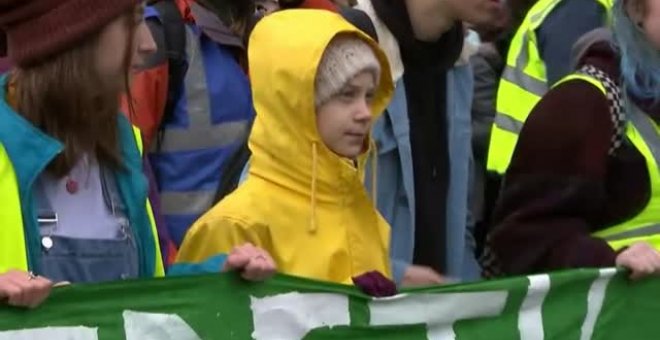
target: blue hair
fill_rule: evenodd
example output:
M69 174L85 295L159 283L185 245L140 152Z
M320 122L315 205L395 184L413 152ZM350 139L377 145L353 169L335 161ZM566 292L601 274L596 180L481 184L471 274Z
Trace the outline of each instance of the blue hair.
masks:
M625 0L616 0L613 9L613 30L614 38L621 56L620 66L623 82L628 92L636 98L644 100L651 100L655 103L660 102L660 52L648 40L645 34L636 23L632 21L626 10Z

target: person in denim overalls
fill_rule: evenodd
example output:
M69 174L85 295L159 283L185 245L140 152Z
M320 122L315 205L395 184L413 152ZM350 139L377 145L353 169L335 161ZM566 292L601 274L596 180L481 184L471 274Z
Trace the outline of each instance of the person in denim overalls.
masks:
M119 110L119 95L127 90L130 70L134 68L155 50L155 43L143 20L144 5L138 0L95 1L91 0L9 0L0 5L0 29L7 34L9 58L16 68L0 78L0 201L3 207L0 215L0 300L16 306L36 307L47 297L54 282L91 283L126 279L165 276L165 271L151 205L147 197L148 185L142 169L142 141L139 132ZM217 254L201 264L172 267L168 274L182 274L236 269L242 271L245 279L262 280L274 272L274 264L267 252L250 245L241 245L228 255Z

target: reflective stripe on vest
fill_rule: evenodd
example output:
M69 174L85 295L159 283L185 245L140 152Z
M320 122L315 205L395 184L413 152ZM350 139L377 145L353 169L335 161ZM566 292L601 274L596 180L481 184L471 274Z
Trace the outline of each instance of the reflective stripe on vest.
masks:
M3 207L0 211L0 260L0 273L4 273L8 270L15 269L25 271L29 270L27 253L28 249L26 244L18 184L13 166L2 144L0 144L0 201ZM150 219L155 245L155 255L156 259L154 276L161 277L165 275L159 243L158 235L150 202L147 199L146 206ZM139 130L134 126L133 131L137 145L142 154L142 140Z
M530 10L511 41L504 70L498 87L496 107L497 111L492 128L488 154L487 169L503 175L508 167L520 132L530 112L549 88L547 81L545 64L540 55L536 31L554 8L559 4L561 0L539 0ZM612 4L612 0L596 0L606 9L609 17Z
M660 166L660 127L634 105L630 104L628 100L624 99L628 121L626 128L626 136L644 157L646 162L651 190L651 198L644 208L634 217L620 224L595 233L594 236L604 238L616 250L638 241L646 241L653 245L656 249L660 250ZM588 82L595 86L606 96L606 91L604 85L594 78L583 74L575 74L564 78L558 84L575 79L580 79Z

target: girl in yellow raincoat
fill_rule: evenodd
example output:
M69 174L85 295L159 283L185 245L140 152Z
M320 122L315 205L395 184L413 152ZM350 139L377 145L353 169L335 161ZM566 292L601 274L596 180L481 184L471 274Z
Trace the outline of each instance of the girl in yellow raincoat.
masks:
M352 278L374 270L391 277L389 257L389 226L376 209L363 184L368 156L373 150L370 137L371 126L390 100L393 89L388 62L376 43L336 14L320 10L289 10L276 13L262 20L252 33L248 52L254 103L257 114L249 142L252 153L251 165L247 179L239 188L196 222L187 235L179 252L178 262L189 263L200 262L218 253L225 253L237 245L249 242L269 252L282 273L317 279L349 284Z

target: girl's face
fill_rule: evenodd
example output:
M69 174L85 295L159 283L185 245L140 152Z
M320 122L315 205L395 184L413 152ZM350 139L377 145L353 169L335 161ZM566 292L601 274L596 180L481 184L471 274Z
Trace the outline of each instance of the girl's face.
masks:
M332 98L326 103L317 109L317 129L321 138L327 147L338 155L350 159L355 159L365 151L372 122L371 104L376 87L373 72L362 72L348 82L337 95Z
M105 27L100 33L96 52L97 68L100 78L107 83L110 87L122 88L126 82L127 73L126 68L134 69L140 66L144 61L147 56L155 52L157 47L148 27L144 20L144 3L137 6L131 15L120 16Z

